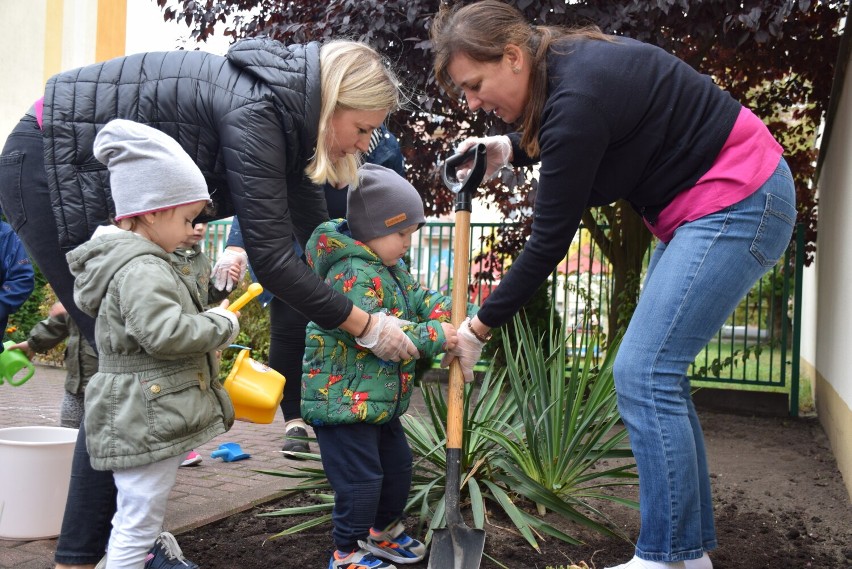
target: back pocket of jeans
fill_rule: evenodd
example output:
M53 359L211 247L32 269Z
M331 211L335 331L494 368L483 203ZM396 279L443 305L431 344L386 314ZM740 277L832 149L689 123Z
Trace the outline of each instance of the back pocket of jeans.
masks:
M26 214L23 204L21 183L24 154L16 151L10 154L0 156L0 203L0 207L8 220L13 230L17 232L26 223Z
M797 214L795 206L783 199L773 194L767 194L765 207L759 227L750 249L755 258L765 267L771 267L775 265L784 253L789 244Z

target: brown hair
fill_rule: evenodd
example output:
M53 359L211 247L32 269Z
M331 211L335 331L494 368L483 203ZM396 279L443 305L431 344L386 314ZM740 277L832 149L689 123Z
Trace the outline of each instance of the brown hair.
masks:
M530 100L519 122L522 135L520 146L531 157L539 156L538 138L541 116L547 94L547 53L552 46L560 41L577 37L601 40L610 40L596 25L577 28L531 25L516 8L498 0L483 0L466 6L451 6L443 2L431 25L431 36L435 75L439 85L453 97L458 98L459 93L448 73L447 68L454 54L462 53L477 62L496 62L502 60L507 44L514 44L523 49L531 61Z

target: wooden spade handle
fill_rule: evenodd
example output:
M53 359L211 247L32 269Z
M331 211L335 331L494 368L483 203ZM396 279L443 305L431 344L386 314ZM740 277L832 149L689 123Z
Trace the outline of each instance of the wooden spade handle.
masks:
M457 210L455 214L455 226L452 293L452 323L458 330L466 317L467 310L470 248L470 211ZM464 391L464 379L460 362L457 358L450 364L448 393L447 430L447 448L462 449Z

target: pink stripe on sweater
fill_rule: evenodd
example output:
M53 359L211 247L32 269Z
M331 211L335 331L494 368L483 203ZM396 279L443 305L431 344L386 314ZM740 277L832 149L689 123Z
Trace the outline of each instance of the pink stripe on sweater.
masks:
M34 109L36 114L36 118L39 128L43 130L43 109L44 97L40 97L34 104Z
M760 119L747 108L743 107L726 142L709 171L702 176L693 187L678 194L660 214L654 225L646 224L650 231L663 242L668 243L681 225L719 211L748 197L763 185L775 171L781 157L783 150Z

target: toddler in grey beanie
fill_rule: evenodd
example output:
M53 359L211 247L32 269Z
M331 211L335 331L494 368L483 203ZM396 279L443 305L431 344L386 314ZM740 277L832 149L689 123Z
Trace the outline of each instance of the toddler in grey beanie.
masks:
M347 221L353 237L358 240L364 242L396 232L417 223L418 229L425 224L424 206L421 197L413 186L396 172L378 165L367 163L360 167L358 172L359 180L357 188L349 190L347 197Z
M115 221L122 219L164 210L199 201L209 201L209 194L204 176L195 163L176 140L159 130L133 121L117 119L107 123L96 136L93 149L95 157L109 168L112 198L115 204Z

